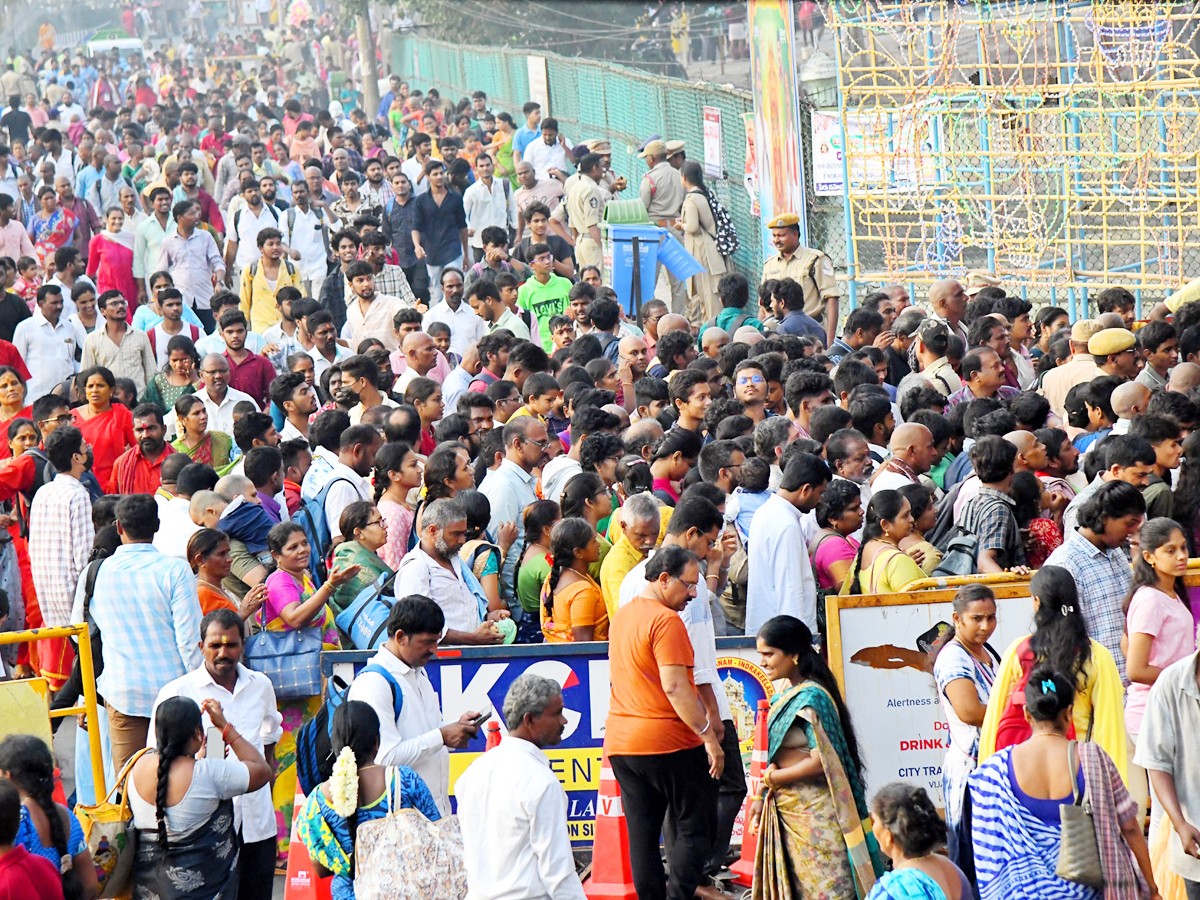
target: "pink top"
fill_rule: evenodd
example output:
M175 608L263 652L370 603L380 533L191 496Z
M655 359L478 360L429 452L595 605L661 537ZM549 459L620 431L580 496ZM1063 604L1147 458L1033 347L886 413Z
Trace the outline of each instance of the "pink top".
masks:
M1196 623L1188 609L1180 600L1154 587L1142 586L1133 594L1127 614L1127 632L1131 635L1139 633L1153 636L1148 662L1152 667L1164 668L1194 652L1196 648ZM1125 712L1127 732L1134 738L1139 732L1151 686L1131 682L1127 689Z
M313 582L307 570L303 575L303 586L289 573L280 568L266 578L266 595L261 612L254 618L261 623L264 619L269 626L274 620L279 619L279 630L287 631L293 629L281 620L281 611L293 603L299 604L311 597L315 591ZM322 642L337 647L339 639L335 628L330 627L323 632ZM325 621L327 610L324 606L307 625L320 625Z
M841 589L841 583L836 581L830 571L831 564L842 561L853 560L858 551L859 543L854 538L835 535L827 536L823 535L815 540L820 541L812 561L814 566L818 586L827 591L837 591Z
M414 520L414 512L404 506L386 498L381 498L377 506L387 528L387 541L378 551L379 556L393 571L397 570L407 551Z

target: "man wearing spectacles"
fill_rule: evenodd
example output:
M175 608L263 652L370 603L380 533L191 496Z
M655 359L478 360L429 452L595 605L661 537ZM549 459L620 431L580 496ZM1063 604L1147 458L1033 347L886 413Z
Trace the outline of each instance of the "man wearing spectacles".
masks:
M734 397L745 406L744 414L757 424L767 417L766 403L767 395L767 386L766 375L759 363L753 360L744 360L734 368Z
M128 323L128 303L123 294L115 290L103 292L97 299L97 305L104 320L104 327L95 330L84 342L81 366L83 370L97 365L107 367L116 378L130 377L140 395L158 371L154 349L145 333L131 329Z
M513 522L517 528L516 545L521 546L524 540L523 509L537 500L534 469L541 469L549 460L550 439L545 425L535 417L523 416L511 420L505 425L503 434L505 457L497 468L489 472L478 489L489 499L491 506L490 533L498 533L500 525ZM512 594L519 554L508 554L501 574L502 598L512 606Z

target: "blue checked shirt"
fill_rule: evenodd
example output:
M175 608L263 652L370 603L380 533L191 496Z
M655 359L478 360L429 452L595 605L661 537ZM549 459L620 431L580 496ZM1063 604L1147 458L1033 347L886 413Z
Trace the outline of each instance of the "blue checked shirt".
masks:
M1045 564L1063 567L1069 571L1076 581L1080 603L1090 637L1106 647L1112 654L1117 664L1123 683L1128 684L1125 669L1125 660L1121 645L1125 620L1121 605L1131 589L1132 572L1129 560L1120 549L1100 549L1076 531L1067 533L1064 543L1050 554Z
M158 693L167 684L202 665L199 643L200 610L195 577L185 561L164 555L148 542L122 545L100 566L90 607L91 616L103 637L104 670L96 685L109 705L128 716L150 717ZM80 575L71 622L83 621L83 600L86 578Z

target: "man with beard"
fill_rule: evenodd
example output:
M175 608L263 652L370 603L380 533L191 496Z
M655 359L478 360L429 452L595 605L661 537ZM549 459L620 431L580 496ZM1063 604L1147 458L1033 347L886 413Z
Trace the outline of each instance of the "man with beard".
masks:
M473 310L469 304L463 304L464 282L462 273L457 268L447 267L442 272L441 286L443 295L442 300L432 306L423 318L422 326L426 329L434 322L441 322L448 326L451 332L450 345L452 352L463 356L469 346L488 332L487 325Z
M317 411L319 404L316 393L303 374L296 372L289 372L275 378L270 384L270 396L275 405L284 412L285 422L280 434L280 441L302 438L307 441L309 418Z
M402 171L398 171L390 179L392 197L383 204L382 232L396 252L400 266L413 292L421 303L428 305L430 298L428 269L416 257L411 235L415 222L417 206L413 196L412 182Z
M936 461L937 453L932 433L923 425L905 422L894 429L889 444L890 455L882 464L871 480L872 492L884 490L898 490L903 487L920 484L920 476L927 473Z
M113 494L154 494L161 485L161 469L163 461L175 451L165 441L165 429L162 411L156 404L143 403L133 410L133 431L136 445L125 450L114 462L111 484L106 487L106 492Z
M811 439L810 428L811 416L817 409L835 403L832 380L825 374L811 372L797 372L788 377L784 392L788 416L792 421L800 438Z
M175 697L188 697L200 705L206 700L218 701L226 721L266 759L274 759L274 745L282 735L282 718L277 710L275 694L269 677L248 668L241 662L244 650L243 621L233 609L217 609L205 615L200 625L200 651L203 657L203 665L163 686L155 701L154 713L165 700ZM275 813L269 784L233 799L240 824L239 897L269 900L272 891L276 832ZM155 737L152 723L148 738L153 746Z
M457 500L438 499L423 510L419 546L410 551L401 562L396 575L395 592L400 597L420 596L433 598L445 614L445 632L441 641L451 645L486 645L503 643L503 634L495 623L511 616L507 609L499 609L488 612L485 620L481 615L477 597L464 578L462 561L458 554L466 540L466 510Z
M396 313L409 307L399 297L377 292L374 269L371 264L362 259L351 264L346 268L345 275L350 289L347 295L346 312L346 323L341 332L341 336L350 340L351 346L356 348L365 338L377 338L389 352L400 346L393 327L393 319Z
M1036 430L1035 435L1046 450L1047 462L1037 474L1044 490L1050 494L1065 497L1068 504L1078 493L1067 478L1079 471L1080 452L1063 429L1052 427Z
M272 175L263 176L259 179L260 191L265 205L273 208L278 212L283 212L288 208L289 204L281 198L278 197L278 186L276 180Z
M374 158L364 161L364 172L365 180L360 187L361 194L365 202L372 206L383 208L387 202L392 199L391 191L385 179L385 171L383 163L380 159Z

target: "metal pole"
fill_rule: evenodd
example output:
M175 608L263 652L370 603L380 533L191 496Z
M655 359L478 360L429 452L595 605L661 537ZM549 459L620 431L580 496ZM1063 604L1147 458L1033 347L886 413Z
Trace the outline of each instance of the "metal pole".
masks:
M108 793L105 776L96 698L94 668L88 627L85 623L78 641L78 650L81 680L85 687L84 694L85 715L88 726L88 737L96 801L101 803ZM88 684L93 685L93 691L85 690Z

